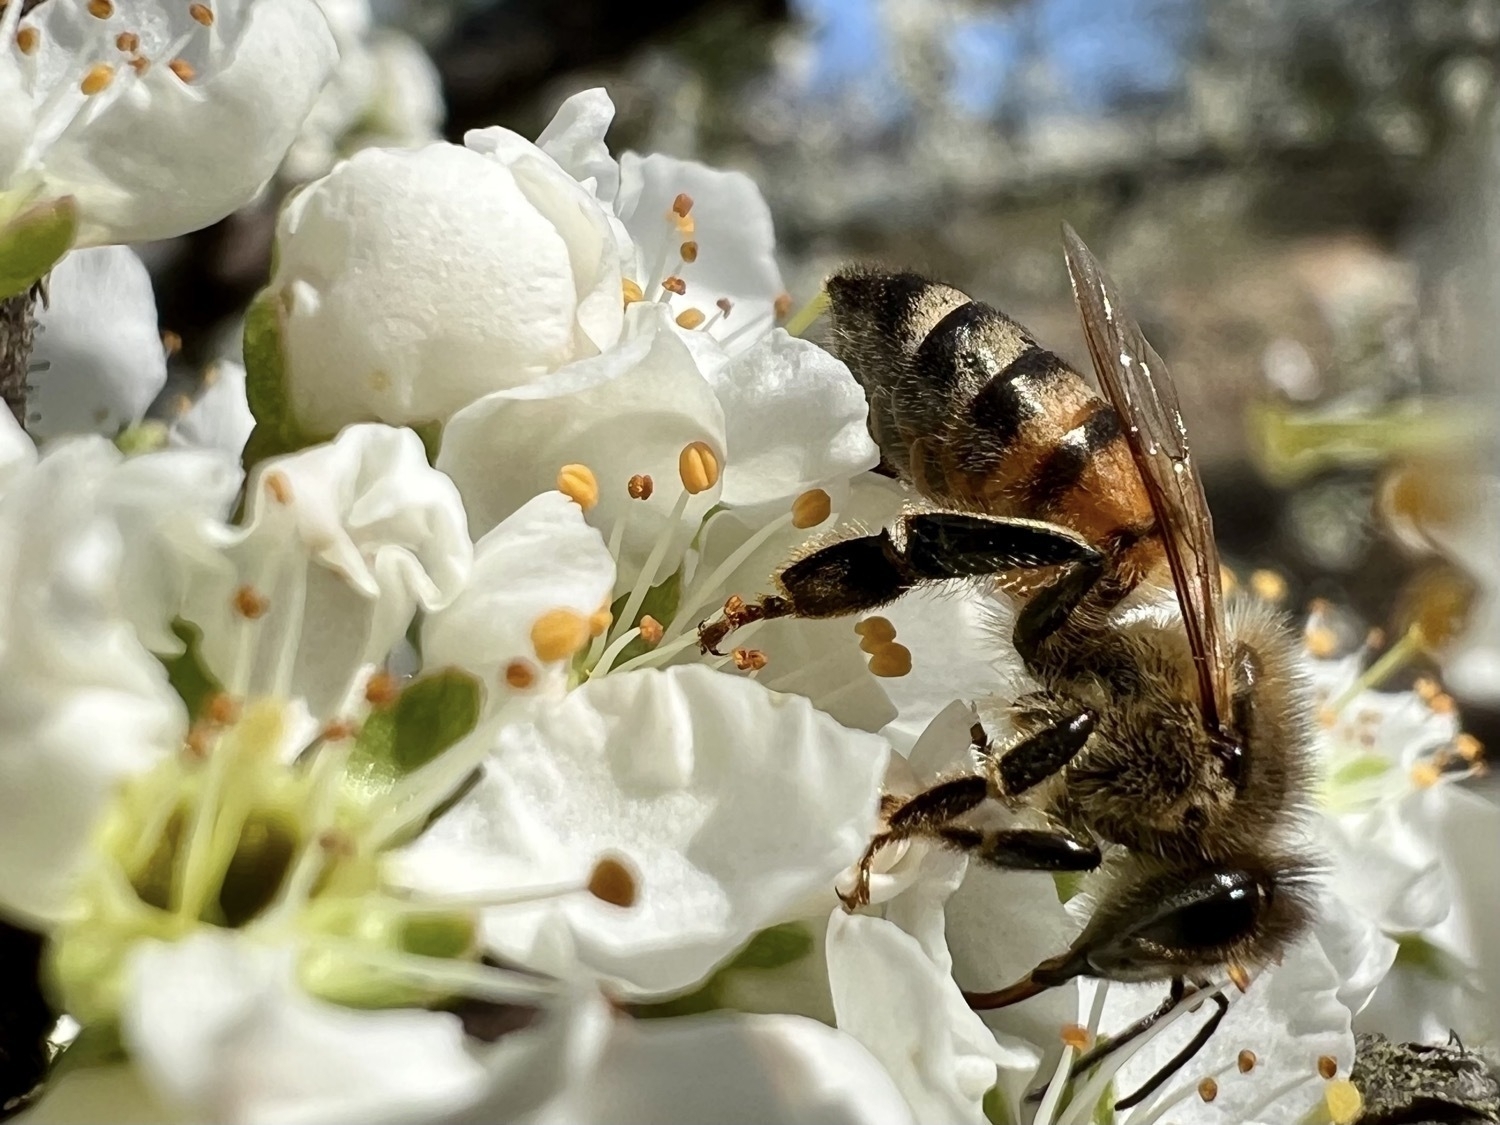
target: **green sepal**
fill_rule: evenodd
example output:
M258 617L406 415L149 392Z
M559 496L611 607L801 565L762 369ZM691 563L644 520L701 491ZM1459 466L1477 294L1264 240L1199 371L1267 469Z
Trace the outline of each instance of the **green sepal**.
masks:
M283 338L286 312L281 291L269 287L258 294L247 310L243 338L247 400L256 422L242 457L245 470L268 458L296 451L324 440L325 436L306 433L297 422L292 408Z
M748 969L766 970L779 968L797 961L811 953L815 944L813 936L805 924L799 922L783 923L761 931L725 966L725 971Z
M71 195L43 201L23 208L0 226L0 299L7 299L26 291L49 271L73 245L78 232L78 211L75 199Z
M619 619L625 608L629 595L621 595L609 608L620 630L638 625L642 618L649 615L664 625L671 622L676 614L682 592L682 574L678 569L660 583L648 590L634 621L623 623ZM612 667L617 668L634 658L649 651L651 646L638 636L628 644L613 661Z
M988 1090L983 1099L981 1108L987 1120L993 1125L1017 1125L1016 1119L1012 1114L1005 1094L998 1083Z
M223 690L222 685L207 669L200 656L202 632L196 625L177 617L172 624L172 631L183 644L183 651L175 656L159 657L167 672L170 684L182 700L191 719L200 717L209 699Z
M472 731L477 724L483 700L483 687L476 677L453 667L421 677L406 686L392 705L372 712L362 725L348 764L347 776L368 791L382 792L407 774L428 763Z

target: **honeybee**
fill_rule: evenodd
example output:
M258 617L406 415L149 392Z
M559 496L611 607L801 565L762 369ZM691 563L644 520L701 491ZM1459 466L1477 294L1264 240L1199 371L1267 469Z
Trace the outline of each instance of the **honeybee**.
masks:
M967 997L974 1008L1004 1007L1081 975L1123 981L1172 981L1169 1000L1114 1044L1201 991L1218 1007L1185 1051L1119 1108L1140 1102L1211 1036L1228 1005L1209 979L1225 972L1243 988L1251 970L1275 960L1310 923L1314 863L1297 847L1298 822L1309 784L1310 705L1298 669L1296 636L1270 606L1248 599L1225 602L1212 523L1171 377L1083 241L1065 225L1065 260L1103 397L1015 321L957 290L911 274L848 269L827 281L833 350L864 386L884 468L908 483L933 507L904 514L895 530L827 542L787 564L775 577L777 592L750 603L733 597L719 619L701 626L700 641L708 650L745 622L781 616L832 617L872 610L921 585L958 579L994 580L1019 600L1012 642L1041 689L1006 704L981 702L974 735L978 773L940 782L902 801L887 800L886 827L866 851L849 907L867 901L869 865L878 848L902 839L929 838L1006 869L1095 871L1093 915L1072 945L1005 989ZM973 814L992 801L1041 814L1043 828L975 827ZM987 739L983 716L1001 706L1020 735L1003 747Z

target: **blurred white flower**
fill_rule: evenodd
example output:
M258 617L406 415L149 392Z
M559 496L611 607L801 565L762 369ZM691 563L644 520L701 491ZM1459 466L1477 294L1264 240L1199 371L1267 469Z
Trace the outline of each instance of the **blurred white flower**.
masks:
M68 201L69 229L53 260L68 246L150 240L181 234L213 223L250 199L273 174L334 64L336 51L324 17L313 0L223 0L119 5L65 0L38 6L23 15L21 4L8 5L0 24L0 224L18 221L55 201Z

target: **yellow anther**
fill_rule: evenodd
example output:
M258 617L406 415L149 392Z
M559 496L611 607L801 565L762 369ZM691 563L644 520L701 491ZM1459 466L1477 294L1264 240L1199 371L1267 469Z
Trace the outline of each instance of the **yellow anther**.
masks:
M622 280L622 291L624 304L627 305L644 300L644 294L640 286L633 280L626 278Z
M705 314L697 308L688 308L676 316L675 321L679 327L689 330L697 328L705 322L706 318Z
M196 76L196 72L190 63L180 58L174 58L168 64L169 69L184 83L191 82Z
M1442 693L1442 689L1434 678L1427 676L1417 677L1413 684L1413 689L1420 699L1430 704L1432 700Z
M1336 1076L1338 1067L1336 1059L1331 1056L1323 1055L1318 1058L1317 1063L1317 1069L1320 1076L1327 1080L1331 1080Z
M327 742L338 742L357 737L359 730L358 726L352 722L345 720L332 720L324 725L321 729L318 736L320 740Z
M1454 749L1466 762L1475 763L1484 757L1484 748L1480 740L1471 734L1463 733L1458 736L1454 744Z
M183 343L181 335L171 330L163 330L160 335L163 348L169 358L175 356L181 352Z
M679 473L685 490L692 495L697 495L715 486L720 478L720 463L712 448L706 442L696 441L684 447L679 456Z
M1247 969L1241 963L1233 962L1227 966L1226 973L1239 992L1243 994L1248 991L1251 983L1251 978Z
M885 617L877 615L860 620L854 627L854 632L861 637L863 641L872 645L866 652L872 652L877 648L894 640L897 634L895 626Z
M212 695L205 705L204 716L209 722L221 726L227 726L238 720L242 710L241 702L229 693L220 691Z
M1309 629L1305 635L1305 645L1309 654L1320 659L1325 659L1333 656L1338 651L1338 636L1332 629L1320 626Z
M831 513L831 499L828 493L819 487L807 491L798 496L792 506L792 523L796 529L809 529L815 527L828 519Z
M621 908L629 908L635 903L639 890L637 877L621 859L606 856L599 859L592 870L587 886L588 892L599 900Z
M599 498L599 487L597 479L589 467L583 464L573 463L565 465L559 470L556 480L557 489L577 504L582 510L587 511L597 505Z
M602 608L589 616L588 622L590 634L595 637L605 634L613 620L612 614L608 608Z
M1430 761L1419 761L1412 766L1410 772L1411 781L1419 789L1431 788L1441 780L1441 771L1435 763Z
M675 275L672 275L665 278L661 283L661 287L665 290L676 295L683 295L686 291L686 283L682 278Z
M91 16L103 20L108 19L114 14L115 8L112 0L89 0L86 7Z
M140 42L139 35L133 32L126 31L118 34L115 39L115 46L123 53L132 54L139 50Z
M264 476L264 483L267 491L278 504L285 505L289 504L293 498L293 491L289 480L282 471L271 471Z
M400 694L400 683L396 676L382 669L372 674L365 684L364 695L367 702L374 708L384 708L394 703Z
M660 622L650 615L645 615L639 620L639 634L642 641L652 647L660 643L664 635L664 627Z
M530 631L530 638L537 656L544 662L561 660L572 656L587 644L591 635L589 621L581 614L571 609L560 607L545 612L534 623Z
M695 233L696 226L695 219L690 215L685 215L681 216L673 216L674 226L679 234L685 236L690 236Z
M190 728L184 740L183 749L186 757L192 760L201 761L207 758L214 739L214 735L211 725L206 723L194 723Z
M204 3L192 3L189 7L189 15L202 26L212 26L214 19L214 12Z
M1063 1026L1060 1035L1062 1042L1067 1046L1080 1051L1087 1050L1093 1040L1086 1028L1074 1022Z
M1263 569L1253 571L1249 580L1249 587L1254 595L1264 601L1278 603L1285 599L1288 589L1285 578L1274 571Z
M898 642L889 642L876 650L871 656L868 667L872 674L886 678L898 678L908 674L912 667L912 656L910 650Z
M1434 713L1451 715L1457 713L1457 704L1453 697L1446 693L1441 692L1428 701L1429 706Z
M1237 1060L1237 1065L1239 1072L1243 1074L1252 1072L1257 1062L1257 1057L1253 1051L1248 1049L1243 1049L1238 1053Z
M151 66L150 59L140 56L129 59L129 64L134 72L139 76L141 76L148 72Z
M352 856L357 853L357 845L355 839L349 832L335 828L330 828L324 830L317 835L316 842L319 848L328 855L345 857Z
M1365 646L1372 651L1377 651L1384 648L1388 639L1385 630L1377 626L1369 629L1366 634L1365 641Z
M741 671L759 671L767 665L769 659L762 650L740 647L732 650L732 659L736 668Z
M675 216L683 217L689 214L693 206L694 201L689 194L682 192L677 195L674 199L671 206L671 211Z
M1202 1101L1209 1103L1214 1101L1218 1094L1218 1085L1215 1079L1210 1076L1202 1079L1199 1083L1197 1089L1198 1094Z
M269 610L269 600L247 584L239 587L235 592L232 599L234 609L242 617L249 620L254 620L263 616Z
M516 659L507 664L504 671L504 680L509 687L516 690L525 690L532 686L536 678L536 671L529 661L522 659Z
M40 31L34 27L22 27L15 33L15 42L17 47L23 54L30 55L35 53L40 43Z
M648 500L654 492L654 482L651 476L644 474L635 474L630 477L627 483L627 493L633 500Z
M793 299L790 293L783 292L775 298L773 307L776 320L785 320L792 310L793 306Z
M1363 1115L1363 1099L1360 1091L1348 1078L1330 1082L1325 1089L1325 1102L1333 1125L1352 1125Z
M691 263L697 260L698 254L698 245L696 241L690 240L683 242L680 247L680 256L682 261L686 263Z
M115 74L114 67L105 63L97 63L88 70L80 82L80 89L85 95L90 96L100 93L112 83Z

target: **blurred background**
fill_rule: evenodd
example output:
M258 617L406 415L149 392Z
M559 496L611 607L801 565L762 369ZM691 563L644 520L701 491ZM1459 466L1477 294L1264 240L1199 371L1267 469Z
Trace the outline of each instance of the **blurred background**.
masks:
M446 135L497 122L534 137L568 93L605 84L619 107L610 147L658 151L744 169L763 189L775 218L787 285L799 305L834 265L855 257L922 270L1009 311L1056 351L1088 367L1060 253L1059 222L1071 221L1114 274L1179 382L1226 556L1237 575L1299 608L1320 597L1334 605L1340 647L1391 644L1417 619L1432 642L1494 623L1500 538L1494 480L1500 401L1500 135L1495 112L1500 0L679 0L651 5L595 0L374 0L374 20L419 42L436 66ZM155 259L162 324L184 337L180 366L187 379L233 334L233 316L265 278L275 198L166 250ZM1494 745L1500 732L1500 635L1487 658L1453 682L1472 732ZM1431 672L1438 642L1390 683Z

